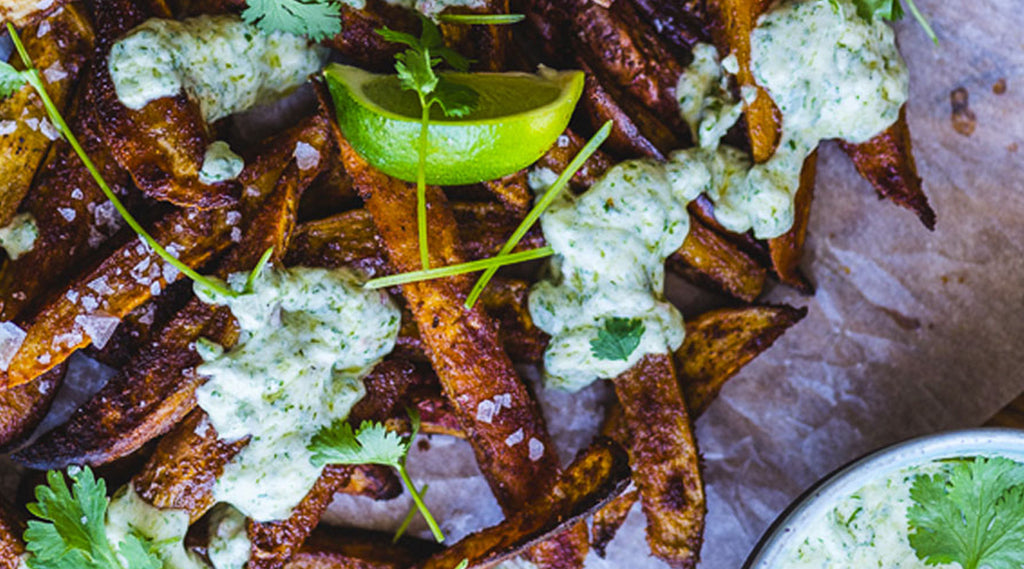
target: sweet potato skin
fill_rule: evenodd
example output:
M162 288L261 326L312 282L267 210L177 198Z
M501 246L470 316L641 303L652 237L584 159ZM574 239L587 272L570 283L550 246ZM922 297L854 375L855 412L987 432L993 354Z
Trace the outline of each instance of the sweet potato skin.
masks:
M802 273L799 267L807 234L816 179L818 153L816 149L805 161L800 176L800 184L794 199L794 223L790 230L778 237L768 240L769 253L774 273L781 282L794 288L804 294L811 295L814 291L813 286Z
M13 512L6 500L0 499L0 569L18 569L21 565L21 556L24 552L24 545L21 539L24 528L24 523Z

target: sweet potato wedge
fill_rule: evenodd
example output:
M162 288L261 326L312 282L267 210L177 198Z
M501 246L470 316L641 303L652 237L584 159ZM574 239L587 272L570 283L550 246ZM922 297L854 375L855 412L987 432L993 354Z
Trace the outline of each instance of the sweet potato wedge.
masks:
M68 0L57 0L50 4L42 4L37 0L6 0L0 7L0 21L9 21L17 26L31 25L37 22L51 12L58 9L66 4Z
M932 231L935 227L936 215L922 189L922 181L917 171L916 163L912 151L912 143L904 105L900 112L899 119L888 129L866 143L856 145L842 142L839 144L853 161L859 173L872 184L880 196L891 200L898 205L914 212L925 226Z
M0 569L18 569L22 566L21 561L21 556L24 552L24 545L21 538L24 528L24 523L13 512L11 508L4 499L0 499Z
M685 0L677 2L665 2L657 0L631 0L637 11L650 23L656 23L655 28L659 36L663 38L679 51L689 51L698 42L711 43L711 38L707 23L709 21L704 0Z
M131 174L136 186L148 196L184 207L210 208L228 206L235 202L242 187L235 181L208 185L200 182L199 177L206 149L212 140L198 103L182 93L152 101L140 110L129 109L119 101L107 64L110 48L118 38L150 17L170 18L171 14L164 8L140 5L129 0L92 0L100 54L93 69L95 76L88 93L89 100L100 120L100 130L115 159Z
M717 394L724 383L744 366L769 347L788 329L801 320L807 314L807 309L782 305L778 306L758 306L715 310L690 319L686 324L687 334L683 344L675 353L679 379L687 402L694 416L701 414Z
M343 3L339 6L341 10L341 33L323 43L338 51L348 60L360 67L377 72L386 73L394 72L394 55L403 49L401 45L385 41L375 30L385 27L419 36L419 22L413 11L379 0L368 0L363 9L357 9Z
M677 380L674 363L670 354L645 356L638 364L613 380L623 410L624 422L630 432L645 434L632 437L628 447L634 482L638 488L647 522L647 537L652 553L673 567L690 568L697 566L702 541L706 508L703 484L700 474L699 457L682 391Z
M804 162L800 177L800 184L794 199L794 220L792 228L781 236L768 240L768 247L773 270L780 282L790 286L804 294L811 295L814 291L813 286L799 269L808 228L816 178L818 153L816 149Z
M616 445L606 440L599 440L583 451L567 469L559 475L554 486L542 493L537 493L499 524L473 534L434 556L418 567L422 569L451 569L467 558L471 567L483 566L488 567L499 562L520 556L538 544L564 534L566 529L576 527L591 513L624 490L628 484L629 470L624 452Z
M299 550L284 567L284 569L406 569L437 550L437 546L431 543L407 538L392 544L392 537L386 534L325 526L321 525L311 535Z
M604 558L607 547L624 523L631 509L640 498L638 491L634 490L629 490L610 501L594 514L591 529L591 546L600 557Z
M34 176L52 143L60 135L49 121L40 99L28 86L0 102L0 140L0 156L5 157L0 164L0 225L6 225L15 214L19 205L28 191ZM23 42L36 67L40 69L49 95L57 107L63 112L71 99L80 74L91 52L94 38L91 23L80 6L73 4L46 17L22 31ZM0 21L9 20L3 14L4 8L0 8ZM20 68L20 60L16 55L13 63Z
M459 52L473 60L473 71L501 72L508 70L506 62L511 41L511 27L506 25L481 25L469 26L442 22L440 27L447 43ZM487 0L472 6L452 6L445 10L445 14L509 14L509 0Z
M46 373L35 381L9 389L0 392L0 449L6 450L17 447L24 439L30 436L35 428L46 415L61 384L66 369L66 365L60 365Z

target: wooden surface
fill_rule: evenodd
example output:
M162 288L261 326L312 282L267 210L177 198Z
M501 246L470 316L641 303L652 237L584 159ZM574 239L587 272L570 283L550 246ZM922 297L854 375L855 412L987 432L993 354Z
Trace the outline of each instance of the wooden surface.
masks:
M991 426L1017 428L1024 429L1024 395L1021 395L987 422L985 426Z

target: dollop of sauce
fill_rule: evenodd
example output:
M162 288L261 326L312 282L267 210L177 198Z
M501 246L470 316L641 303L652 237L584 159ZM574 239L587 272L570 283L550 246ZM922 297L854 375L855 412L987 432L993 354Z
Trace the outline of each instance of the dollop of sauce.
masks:
M209 542L207 552L210 561L215 569L243 569L250 558L251 550L251 542L247 533L245 516L235 508L228 504L218 504L208 513L209 525Z
M184 543L190 520L188 511L169 509L159 509L149 504L138 495L130 483L118 491L110 501L107 511L105 525L108 541L116 551L129 535L134 534L142 537L154 544L155 552L162 562L163 569L207 569L207 565L197 556L185 548Z
M0 227L0 246L4 249L11 260L15 260L33 249L39 233L35 218L29 213L22 213L16 215L6 226Z
M252 291L235 298L221 298L196 285L196 294L207 303L228 305L237 320L242 333L238 344L228 352L206 340L196 344L205 362L196 371L209 379L197 392L198 402L223 440L250 439L244 449L228 464L213 488L216 501L230 503L248 517L261 522L285 519L313 485L323 469L313 466L307 444L320 428L346 416L365 393L362 380L382 358L393 350L400 325L400 312L385 292L362 289L362 279L353 271L305 268L265 271L255 282ZM236 290L243 291L247 275L235 274L227 281Z
M630 368L646 354L661 354L679 347L685 334L682 316L663 296L665 260L683 244L690 227L685 205L697 196L710 174L704 164L670 160L666 164L647 160L631 160L613 167L581 197L563 196L540 217L546 241L556 251L547 277L532 288L529 298L529 312L537 326L552 336L544 357L546 383L565 390L578 390L598 379L611 379ZM625 360L601 359L590 346L610 318L639 319L645 327L638 346ZM530 177L536 183L547 177L538 175Z
M793 201L803 163L822 140L839 138L854 143L866 142L893 124L908 96L908 71L898 51L892 29L880 19L869 22L860 17L852 0L798 0L781 3L762 17L751 36L752 71L758 83L768 91L782 113L782 135L776 154L764 164L750 165L749 160L728 149L719 149L718 140L737 120L736 102L724 87L724 72L736 65L728 58L721 62L719 71L713 68L718 55L711 46L696 46L694 65L681 76L677 90L681 111L699 140L699 147L685 151L691 160L726 163L733 174L718 179L704 191L715 205L715 218L729 230L740 233L753 229L758 238L774 238L789 230L793 222Z
M236 179L245 168L244 160L240 156L233 152L229 145L223 141L215 141L209 145L205 153L203 164L198 176L199 181L205 184L212 184Z
M405 7L411 9L416 10L428 17L435 18L448 7L458 7L483 8L487 6L486 0L384 0L390 4Z
M205 15L181 21L150 19L134 29L112 46L108 66L119 100L128 107L137 111L156 99L173 96L183 91L198 102L205 120L209 123L281 97L306 81L307 77L322 67L327 51L309 44L306 39L281 32L267 34L233 15Z
M901 569L952 568L960 566L954 564L942 565L927 565L917 557L909 542L907 512L913 501L909 493L916 476L936 474L944 467L942 462L931 463L905 468L864 486L840 502L821 519L809 524L804 534L794 540L794 546L783 555L779 567L789 569L823 569L836 567Z

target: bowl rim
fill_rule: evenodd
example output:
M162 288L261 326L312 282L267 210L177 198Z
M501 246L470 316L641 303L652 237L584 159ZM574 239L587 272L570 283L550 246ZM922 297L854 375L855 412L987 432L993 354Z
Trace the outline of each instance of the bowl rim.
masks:
M1024 462L1024 430L996 427L984 427L943 432L912 438L881 448L849 462L826 475L796 498L776 519L764 533L743 565L743 569L772 569L782 566L777 563L799 533L797 530L833 507L836 503L869 483L900 469L947 458L957 458L971 456L1001 456Z

